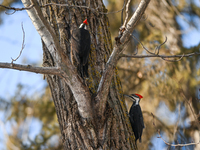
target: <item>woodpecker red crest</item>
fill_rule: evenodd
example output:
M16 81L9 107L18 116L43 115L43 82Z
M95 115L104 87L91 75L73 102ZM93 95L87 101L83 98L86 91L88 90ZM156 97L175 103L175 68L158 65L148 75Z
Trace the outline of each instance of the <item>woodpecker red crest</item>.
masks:
M84 24L88 25L87 20L86 18L83 22Z
M134 94L138 96L139 96L140 99L144 97L143 96L139 94Z

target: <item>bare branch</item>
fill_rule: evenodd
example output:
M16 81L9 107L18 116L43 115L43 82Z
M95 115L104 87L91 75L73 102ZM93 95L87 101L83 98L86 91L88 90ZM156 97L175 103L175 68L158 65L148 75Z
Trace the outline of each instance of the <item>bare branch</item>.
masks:
M183 58L185 54L182 54L181 58L180 58L177 60L170 60L166 59L163 57L161 57L163 60L171 62L175 62L179 61Z
M135 54L133 55L127 55L123 54L119 57L135 58L140 58L155 57L159 57L164 60L167 61L171 62L175 62L179 61L184 57L188 57L194 55L199 55L200 53L194 52L196 53L191 53L184 55L186 54L178 55L167 56L165 55L159 55L159 51L161 47L162 46L167 42L167 38L166 36L165 41L155 48L155 52L154 53L149 51L142 43L142 42L139 41L134 35L130 34L132 38L133 37L137 42L139 42L143 49L152 55L139 55L135 56ZM181 57L177 60L171 60L165 58L175 58L177 57ZM157 54L156 52L157 50Z
M23 65L11 63L0 63L0 68L4 68L13 69L21 71L25 71L37 73L44 74L56 75L60 75L61 73L60 74L60 69L59 69L56 67L34 67L30 65Z
M5 14L9 15L13 15L16 11L15 9L12 13L7 13L9 12L5 11Z
M151 112L151 113L147 111L143 111L143 115L145 113L152 116L153 118L153 122L152 123L155 129L158 131L157 127L156 129L155 119L160 123L162 127L166 128L166 129L169 133L173 135L173 133L170 128L166 125L155 115ZM187 140L186 139L182 134L178 133L176 134L180 134L179 135L183 140L184 141L186 142Z
M167 38L166 36L165 41L155 48L155 52L154 53L149 51L135 36L130 33L130 36L134 38L137 42L139 42L143 49L152 55L139 55L135 56L136 54L132 55L128 55L122 54L120 57L136 58L140 58L155 57L159 57L164 60L166 61L175 62L179 61L184 57L188 57L194 55L199 55L200 53L194 52L196 53L191 53L184 55L186 54L178 55L167 56L165 55L159 55L159 51L161 47L162 46L167 42ZM177 60L171 60L165 58L175 58L177 57L181 57ZM157 50L157 54L156 52Z
M21 23L23 33L23 37L22 46L19 54L17 58L15 59L11 58L12 60L11 64L13 64L13 61L15 61L20 57L25 46L24 42L25 44L25 32L23 27L23 23Z
M159 50L158 48L158 53L156 54L152 52L149 51L143 44L143 43L138 40L134 35L130 33L130 36L135 39L139 44L140 42L140 44L144 50L145 50L149 53L153 55L157 55L159 52L160 47L165 43L166 43L167 39L167 36L164 42L160 45L158 46ZM156 51L155 50L155 52L156 52Z
M178 61L182 59L184 57L188 57L196 55L200 55L200 53L196 52L192 53L179 55L173 55L169 56L165 55L128 55L122 54L121 57L132 58L142 58L155 57L159 57L167 61ZM181 58L177 60L168 60L164 58L177 58L177 57Z
M192 143L182 144L172 144L168 142L165 141L162 137L160 133L160 129L156 130L158 131L158 136L159 134L158 138L162 139L163 142L167 145L175 147L180 147L194 145L200 144L200 141L196 143ZM191 104L192 98L190 98L190 100L187 99L182 88L181 89L182 92L181 93L189 107L194 117L195 121L197 124L197 125L199 129L200 125L198 121L198 118L196 116ZM153 117L153 125L155 128L155 125L154 120L155 116L152 112L151 114ZM180 135L182 136L181 133ZM180 113L180 111L178 112ZM180 116L180 114L178 115Z
M200 140L198 143L194 143L180 144L172 144L165 141L162 137L160 133L160 130L158 130L158 136L159 134L158 138L161 138L163 142L167 145L175 147L182 147L187 146L200 144Z
M155 52L153 52L157 55L159 54L159 51L162 45L164 45L167 41L167 37L165 37L165 41L155 48ZM158 51L157 54L156 53L156 49Z
M6 14L11 15L15 13L16 11L20 11L27 10L33 8L34 5L31 5L27 7L23 8L18 8L5 6L0 4L0 7L2 7L9 10L15 10L13 12L9 14L10 13L5 12Z
M18 8L5 6L0 4L0 8L1 7L11 10L19 11L28 10L32 8L33 8L34 5L31 5L27 7L22 8Z

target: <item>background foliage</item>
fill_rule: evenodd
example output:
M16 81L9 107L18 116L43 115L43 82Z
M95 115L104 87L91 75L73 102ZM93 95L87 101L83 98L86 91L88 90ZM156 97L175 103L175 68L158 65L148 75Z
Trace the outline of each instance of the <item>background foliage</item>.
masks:
M144 97L140 103L143 111L145 126L141 144L138 143L138 149L159 149L158 146L165 147L169 149L178 149L178 148L167 146L161 139L157 139L158 134L157 130L160 129L161 135L165 140L175 144L184 143L198 142L199 138L199 124L195 121L199 119L200 101L198 100L199 80L199 56L192 56L194 57L184 58L180 61L176 62L171 62L163 60L159 58L148 58L138 59L122 58L118 64L119 74L123 88L124 94L140 93ZM195 0L155 0L150 2L145 14L133 34L150 52L155 52L157 46L164 42L167 36L167 42L159 49L159 54L167 55L188 53L193 52L199 52L200 45L198 44L188 47L195 37L187 38L190 32L200 32L199 22L200 20L200 4ZM35 93L31 96L21 92L25 87L19 84L14 96L7 99L1 99L1 111L4 115L5 120L0 122L10 122L11 129L7 143L7 149L12 149L17 147L20 149L61 149L61 144L60 133L55 111L49 88L44 86L46 92L42 95ZM110 29L112 33L112 40L118 34L118 30L121 25L121 13L108 14L110 25ZM137 50L139 54L148 54L135 39L132 39L124 53L129 54L134 54ZM124 1L109 0L106 1L108 12L122 9ZM140 1L136 0L131 2L130 9L130 15L134 12ZM37 127L41 128L39 133L35 134L34 138L30 139L31 133ZM21 2L12 0L9 1L5 0L2 4L7 6L14 2ZM198 149L198 146L192 145L192 146L180 148L183 149ZM127 106L130 107L130 103L127 99ZM6 11L1 8L0 11Z

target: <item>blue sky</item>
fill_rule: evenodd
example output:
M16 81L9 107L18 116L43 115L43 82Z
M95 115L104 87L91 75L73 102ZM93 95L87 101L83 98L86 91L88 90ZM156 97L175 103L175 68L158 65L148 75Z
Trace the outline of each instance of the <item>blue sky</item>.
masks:
M25 32L25 48L23 51L21 57L14 63L41 66L42 62L42 49L40 37L31 22L26 12L27 11L20 11L15 13L12 15L1 14L3 18L3 23L0 27L0 43L1 47L0 52L0 62L6 62L11 63L11 58L15 58L18 56L21 49L23 32L22 32L21 25L22 21ZM42 87L46 86L46 81L44 80L42 75L38 74L20 71L11 70L7 69L0 69L0 97L8 99L15 94L16 89L18 84L22 84L26 86L27 90L22 92L31 95L36 92L40 94L44 92ZM184 46L188 47L196 45L200 42L200 25L196 28L192 28L190 31L183 35L183 40ZM186 30L190 28L185 21L178 17L177 16L178 21L181 25L182 30ZM1 126L0 128L0 149L2 149L1 144L4 139ZM8 133L9 131L10 125L5 123L6 127ZM16 4L12 7L23 7L22 5ZM0 112L0 119L4 121L3 116ZM154 138L156 144L159 139ZM200 20L196 20L196 22L200 22ZM162 147L163 143L159 146ZM41 129L39 128L37 132Z
M15 62L13 63L24 64L29 64L34 65L41 66L42 60L42 52L41 41L39 36L31 22L26 12L27 11L21 11L15 13L11 15L2 14L3 18L3 23L0 27L0 43L1 47L0 52L1 53L0 58L0 62L6 62L10 63L12 58L10 57L15 58L18 56L21 49L23 33L22 32L21 23L23 23L23 25L25 32L25 48L22 53L21 57ZM0 97L7 98L13 95L16 89L16 85L20 83L30 88L29 89L28 94L33 94L36 90L40 91L44 85L46 81L42 81L42 75L22 71L18 71L6 69L0 69ZM19 5L15 5L15 7L22 7L22 5L17 4Z
M18 56L21 49L23 33L21 27L21 23L23 23L25 34L25 48L22 53L20 58L14 63L22 64L26 65L27 64L41 66L42 62L42 47L40 37L29 18L26 11L21 11L15 13L11 15L2 14L3 19L3 23L0 27L0 43L1 47L0 52L1 53L0 58L0 62L6 62L11 63L11 58L15 58ZM31 96L35 91L39 95L43 93L47 82L43 79L43 75L32 73L21 71L0 68L0 97L9 100L9 98L15 94L18 84L23 84L26 88L23 92ZM30 131L30 138L34 138L36 134L40 133L41 127L39 121L33 118L31 122L30 128L34 125L34 132ZM4 128L0 125L0 148L1 150L5 149L5 144L4 146L6 140L3 133ZM3 121L5 127L7 133L10 133L11 125L9 122L4 122L5 121L3 113L0 113L0 120ZM14 7L22 7L24 6L15 3Z

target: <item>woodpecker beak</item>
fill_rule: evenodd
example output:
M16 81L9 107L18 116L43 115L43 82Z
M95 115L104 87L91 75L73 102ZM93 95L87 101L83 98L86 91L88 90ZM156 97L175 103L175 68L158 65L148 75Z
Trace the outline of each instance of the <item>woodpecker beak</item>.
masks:
M125 93L124 96L129 97L131 101L132 100L132 101L135 101L133 100L134 99L136 98L136 96L139 96L137 98L139 98L139 100L144 97L139 94L126 95ZM136 95L134 96L134 95ZM135 98L134 97L135 97Z
M132 99L133 98L129 95L124 94L124 96L128 97Z

